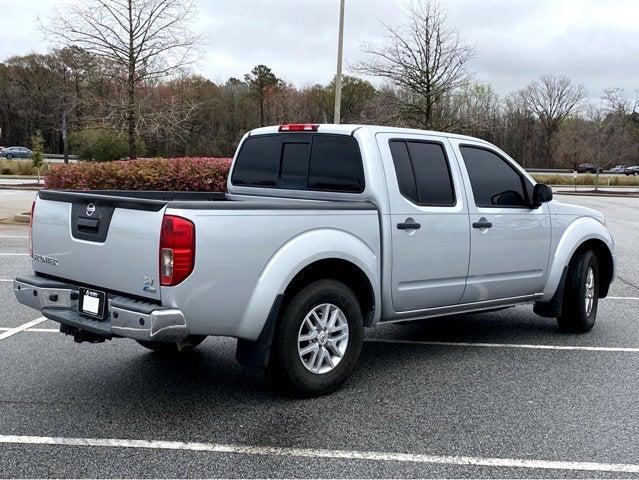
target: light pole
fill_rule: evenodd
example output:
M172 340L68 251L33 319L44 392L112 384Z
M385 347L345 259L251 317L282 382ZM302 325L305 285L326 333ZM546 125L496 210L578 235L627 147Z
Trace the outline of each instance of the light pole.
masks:
M340 12L339 25L338 44L337 65L335 81L335 94L334 117L334 124L340 124L341 116L341 100L342 80L343 46L344 22L344 18L345 0L340 0Z

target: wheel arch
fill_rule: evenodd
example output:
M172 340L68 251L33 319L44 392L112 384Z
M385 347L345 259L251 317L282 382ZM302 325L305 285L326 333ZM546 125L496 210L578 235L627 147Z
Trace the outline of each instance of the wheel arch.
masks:
M539 301L544 302L550 301L559 289L564 270L568 267L576 252L591 248L595 253L599 263L600 273L601 298L607 295L609 287L614 279L615 271L614 243L609 233L601 223L593 218L587 217L581 217L572 222L565 230L559 241L552 257L549 272L543 292L543 296Z
M596 238L592 238L581 243L576 249L571 257L570 262L579 253L588 250L593 251L596 257L599 270L599 278L600 282L599 287L599 298L605 298L608 294L610 285L614 279L614 261L613 256L607 244L601 240Z
M274 253L263 269L258 279L254 290L240 321L237 337L253 341L260 335L276 297L281 294L284 299L303 281L309 279L317 279L319 274L325 274L330 278L336 279L336 273L344 276L340 278L353 288L348 282L355 282L355 292L364 294L363 313L369 325L378 321L380 309L379 256L370 246L354 234L341 230L329 228L322 228L304 232L289 240ZM335 272L329 272L332 267Z
M282 306L286 307L288 301L298 292L307 285L321 279L329 279L342 282L353 291L360 304L365 326L372 325L376 305L375 292L370 280L364 271L358 266L350 261L340 258L324 258L308 265L298 272L289 283L284 292L284 302Z

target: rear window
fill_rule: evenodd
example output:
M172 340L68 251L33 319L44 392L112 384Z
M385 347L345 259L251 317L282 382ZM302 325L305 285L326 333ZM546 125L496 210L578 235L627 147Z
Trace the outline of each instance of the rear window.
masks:
M262 135L248 138L243 144L236 160L231 180L234 185L242 186L271 187L289 189L361 193L365 186L362 160L357 142L353 137L342 135L296 133Z

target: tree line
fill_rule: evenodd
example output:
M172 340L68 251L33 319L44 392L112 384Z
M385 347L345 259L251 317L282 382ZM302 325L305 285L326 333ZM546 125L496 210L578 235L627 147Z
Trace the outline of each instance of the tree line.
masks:
M258 126L295 122L331 123L336 83L296 86L284 80L285 72L273 72L268 66L258 65L240 78L231 78L220 84L188 72L198 56L202 38L188 29L195 12L191 0L82 0L57 11L43 27L57 43L49 52L10 57L0 64L0 145L25 145L39 131L49 153L77 153L81 158L98 160L142 156L230 156L242 134ZM497 144L526 167L571 167L588 162L604 166L639 163L639 94L612 87L599 99L591 99L585 87L562 76L545 75L517 91L500 97L489 84L477 80L469 66L476 53L450 25L436 0L421 0L409 4L405 24L389 28L383 43L362 46L367 60L351 67L351 75L343 75L341 123L374 124L448 131L475 136ZM365 78L380 78L376 86Z

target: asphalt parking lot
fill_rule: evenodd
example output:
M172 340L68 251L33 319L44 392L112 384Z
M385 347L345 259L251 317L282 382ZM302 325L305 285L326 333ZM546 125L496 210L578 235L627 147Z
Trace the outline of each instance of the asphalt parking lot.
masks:
M535 316L530 305L494 312L369 329L360 362L351 380L331 396L310 400L283 399L259 372L242 369L234 360L235 341L223 338L209 338L193 353L177 359L159 358L128 339L96 344L78 344L56 331L56 325L14 301L11 278L31 271L26 227L0 224L0 477L373 477L639 477L639 198L567 197L562 200L602 209L617 243L618 277L608 298L600 301L597 325L588 335L561 334L554 321Z

